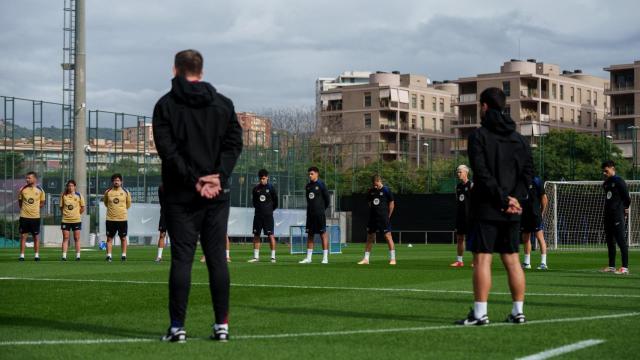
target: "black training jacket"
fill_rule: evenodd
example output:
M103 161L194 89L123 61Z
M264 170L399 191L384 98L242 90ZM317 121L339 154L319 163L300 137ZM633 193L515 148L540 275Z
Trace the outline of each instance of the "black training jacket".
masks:
M525 138L515 131L515 123L509 116L498 111L490 109L486 113L481 122L482 126L471 133L468 138L468 153L473 175L474 186L471 191L471 207L473 217L478 220L501 221L519 221L520 215L509 215L504 212L508 206L508 195L517 198L521 203L527 199L528 193L527 188L531 183L533 175L533 162L530 148Z
M215 200L228 200L229 196L228 182L242 149L242 129L237 119L232 101L216 91L208 82L190 82L179 75L172 80L172 89L160 99L155 106L153 114L153 134L156 147L162 162L162 179L167 203L189 203L203 200L194 187L199 177L212 174L220 174L223 191Z

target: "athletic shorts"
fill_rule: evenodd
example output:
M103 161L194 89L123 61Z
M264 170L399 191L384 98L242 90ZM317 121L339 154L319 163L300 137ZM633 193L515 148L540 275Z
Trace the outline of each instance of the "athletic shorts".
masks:
M81 226L82 224L81 222L75 223L68 223L62 222L61 225L61 230L66 231L74 231L81 230Z
M167 230L167 229L163 212L162 211L160 217L159 221L158 230L160 232L166 232Z
M469 225L467 221L465 220L457 220L456 223L456 228L455 228L457 236L458 235L467 235L469 232Z
M534 233L543 230L542 223L542 217L529 211L524 211L521 217L521 231L528 233Z
M273 215L254 215L253 224L253 235L258 236L262 233L267 236L274 235L274 220Z
M23 234L28 233L34 236L39 234L40 232L40 218L28 218L20 217L19 220L19 230L20 234Z
M121 238L126 237L128 232L128 221L112 221L106 220L106 233L108 238L113 238L117 235Z
M367 227L367 233L372 234L377 232L386 233L392 231L390 221L388 218L381 218L372 216L369 220Z
M324 213L322 214L307 214L306 223L306 232L314 234L322 234L326 232L326 217Z
M487 221L476 221L469 233L468 240L469 250L475 253L494 253L507 254L518 253L520 238L520 226L519 222Z

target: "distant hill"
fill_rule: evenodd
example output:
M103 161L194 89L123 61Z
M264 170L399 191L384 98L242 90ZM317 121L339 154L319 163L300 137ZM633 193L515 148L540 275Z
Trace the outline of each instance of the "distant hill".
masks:
M49 138L55 140L62 140L62 128L53 127L46 127L42 128L42 137ZM14 129L15 139L24 138L31 138L33 135L33 129L27 128L15 124ZM107 139L114 139L114 130L107 128L98 128L98 138ZM5 136L4 132L5 128L4 121L0 120L0 138ZM91 138L95 137L95 129L87 129L87 137ZM39 129L36 129L36 136L39 136ZM118 135L115 140L120 140L120 136ZM11 132L6 135L11 138Z

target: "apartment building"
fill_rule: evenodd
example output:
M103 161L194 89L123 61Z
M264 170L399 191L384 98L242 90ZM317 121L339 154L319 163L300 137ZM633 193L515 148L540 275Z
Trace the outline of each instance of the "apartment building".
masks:
M610 111L607 116L610 126L610 132L614 143L621 148L625 157L633 157L633 140L637 141L637 130L640 125L640 60L630 64L612 65L603 69L610 73L610 85L604 93L610 97Z
M480 126L480 109L478 101L480 93L491 86L501 88L507 96L506 110L517 124L518 131L525 136L535 136L548 133L550 129L571 129L576 131L597 133L608 129L605 117L608 107L608 97L604 94L610 80L583 73L581 69L561 71L559 65L537 62L534 58L524 61L513 59L504 63L498 73L481 74L473 77L460 78L455 82L459 85L458 110L458 117L453 126L456 132L461 138L466 139L471 131ZM466 140L463 140L462 148L466 149Z
M271 147L271 137L272 123L270 119L265 117L259 116L257 114L248 112L237 112L236 114L243 130L243 142L244 146L249 147L254 146L267 147Z
M316 80L315 92L316 96L316 124L319 124L320 120L321 98L322 92L338 88L365 84L369 83L369 77L372 73L368 71L346 71L336 77L321 77Z
M446 156L450 154L453 137L450 124L456 117L453 102L457 95L457 85L453 83L443 83L429 84L426 76L422 75L379 72L370 75L369 81L365 84L337 88L321 92L319 110L320 118L316 135L324 145L339 145L344 159L344 166L356 165L361 166L380 159L389 161L403 159L412 162L418 166L428 160L428 156Z

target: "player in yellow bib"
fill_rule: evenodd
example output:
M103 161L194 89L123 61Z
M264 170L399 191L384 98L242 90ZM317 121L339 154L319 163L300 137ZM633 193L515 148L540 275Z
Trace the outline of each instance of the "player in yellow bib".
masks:
M18 202L20 209L19 227L20 237L20 254L19 261L24 261L25 245L29 234L33 236L35 256L34 260L39 262L40 220L40 210L45 204L45 193L41 187L37 185L38 178L36 172L28 172L25 179L26 183L19 191L18 196Z
M67 253L70 237L70 233L73 232L76 254L76 261L80 261L81 247L80 241L81 219L81 214L83 214L86 205L84 199L79 192L76 191L76 182L73 180L68 180L65 188L65 192L60 195L60 207L62 211L62 217L61 228L63 236L62 249L62 261L67 261Z
M106 190L104 194L103 201L107 209L106 222L107 248L107 254L106 261L112 262L112 246L113 238L117 235L120 237L122 249L121 260L126 261L127 238L128 224L128 210L131 206L131 196L128 190L122 187L122 175L118 174L113 174L111 178L112 183L112 187Z

